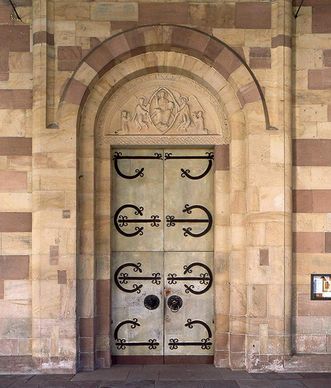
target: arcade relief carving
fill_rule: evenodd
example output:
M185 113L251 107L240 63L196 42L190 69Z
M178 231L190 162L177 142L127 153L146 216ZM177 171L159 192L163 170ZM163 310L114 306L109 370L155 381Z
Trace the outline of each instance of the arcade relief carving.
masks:
M227 143L229 139L228 125L224 116L222 104L208 89L190 78L178 75L157 73L141 76L128 82L113 93L104 105L98 119L99 131L103 137L103 142L123 144L123 136L127 139L129 134L135 138L142 137L147 138L163 136L171 137L179 137L196 136L200 138L205 136L214 138L210 142L215 142L215 135L217 138L216 143ZM163 142L159 139L158 144Z

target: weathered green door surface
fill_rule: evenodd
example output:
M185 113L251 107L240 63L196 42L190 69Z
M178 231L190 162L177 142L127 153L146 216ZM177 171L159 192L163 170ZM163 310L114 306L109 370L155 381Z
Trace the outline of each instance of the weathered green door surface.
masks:
M112 355L124 361L121 355L136 362L149 358L156 355L158 360L181 359L177 356L212 356L214 343L213 328L214 313L213 306L213 155L210 149L117 149L113 150L112 171L112 306Z

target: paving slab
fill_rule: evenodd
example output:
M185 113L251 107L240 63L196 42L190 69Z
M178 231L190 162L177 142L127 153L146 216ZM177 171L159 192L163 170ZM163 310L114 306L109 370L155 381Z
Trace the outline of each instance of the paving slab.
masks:
M114 382L117 381L126 381L129 375L130 371L137 368L137 366L132 368L129 366L118 366L116 365L111 368L107 369L99 369L94 371L88 372L80 372L73 377L71 381L110 381ZM140 365L139 368L143 369Z

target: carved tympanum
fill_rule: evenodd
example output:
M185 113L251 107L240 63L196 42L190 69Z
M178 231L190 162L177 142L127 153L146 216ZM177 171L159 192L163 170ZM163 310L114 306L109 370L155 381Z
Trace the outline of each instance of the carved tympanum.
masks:
M110 96L103 108L98 122L103 128L104 138L116 136L135 135L141 136L156 135L173 135L177 136L198 135L220 135L225 142L227 138L227 124L224 118L222 104L209 90L193 80L183 76L168 74L149 74L129 81Z

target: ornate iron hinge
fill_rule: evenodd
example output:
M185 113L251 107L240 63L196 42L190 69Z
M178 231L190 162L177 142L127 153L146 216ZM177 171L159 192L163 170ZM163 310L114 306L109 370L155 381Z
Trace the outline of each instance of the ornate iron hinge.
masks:
M194 325L201 325L206 329L208 337L204 338L203 338L199 341L181 341L180 342L178 338L170 338L168 344L170 350L174 350L178 349L179 346L198 346L202 348L200 349L207 350L211 349L212 344L211 340L212 336L212 333L210 327L204 322L200 320L195 320L187 319L187 324L186 322L185 327L187 327L192 330Z
M165 153L165 157L164 158L165 160L176 159L183 159L190 160L195 159L204 160L208 160L208 165L206 169L202 174L198 175L191 175L191 173L190 169L187 169L181 168L181 177L185 178L186 177L192 180L197 180L201 179L207 175L211 169L214 158L214 156L213 152L206 152L206 155L198 156L180 156L176 155L176 156L171 153Z
M144 167L139 168L135 169L135 174L133 175L128 175L123 173L120 169L118 163L119 160L146 160L151 159L162 160L162 154L158 153L154 153L154 155L152 156L123 156L121 152L114 152L113 157L114 163L114 167L118 175L125 179L133 179L144 176Z
M158 227L161 220L158 215L153 215L149 218L130 218L126 215L119 214L125 209L130 209L128 208L134 209L134 214L136 215L143 216L143 212L144 208L131 204L125 204L118 209L115 213L114 218L114 224L117 231L121 234L126 237L133 237L139 235L143 235L144 226L136 226L134 232L126 232L121 228L128 226L129 224L146 223L150 223L150 226L154 227Z
M128 284L129 281L138 281L147 280L153 282L151 284L160 285L161 281L161 277L159 272L155 273L152 273L152 276L132 276L127 273L129 272L121 272L125 268L133 268L134 273L141 273L143 272L141 268L141 263L126 263L118 267L114 274L114 279L115 283L119 289L127 293L133 293L135 292L139 294L144 284L138 284L134 283L131 289L128 289L122 286Z
M206 285L206 287L199 291L194 290L195 287L194 284L184 284L186 294L187 293L191 293L196 295L200 295L205 293L211 288L213 279L212 273L210 269L207 265L198 262L194 262L187 266L186 265L183 267L184 271L184 275L188 274L192 274L194 267L200 267L204 268L207 272L201 273L197 276L185 276L181 277L174 273L169 273L167 278L168 284L177 284L178 281L183 281L191 283L192 282L198 282L202 285Z
M185 237L189 236L194 237L201 237L206 234L211 230L213 221L212 216L208 209L201 205L192 205L186 204L183 209L183 213L191 214L193 209L200 209L204 211L207 216L207 219L189 219L187 218L183 219L179 218L175 218L175 216L171 215L166 216L167 227L172 227L176 225L176 223L207 223L207 227L202 231L198 233L192 231L192 227L186 227L182 228L184 232Z
M125 339L123 338L119 338L118 334L121 327L125 325L130 324L132 329L134 329L141 326L137 318L133 318L132 320L126 320L119 323L116 327L114 332L115 344L118 350L125 350L127 346L128 347L135 346L144 346L148 347L149 350L154 350L160 345L157 339L148 339L148 341L138 342L129 342Z

